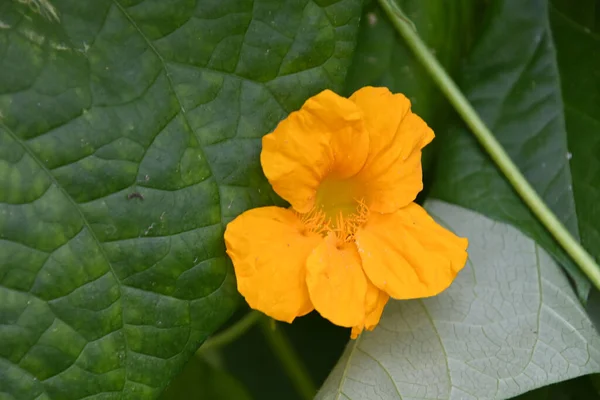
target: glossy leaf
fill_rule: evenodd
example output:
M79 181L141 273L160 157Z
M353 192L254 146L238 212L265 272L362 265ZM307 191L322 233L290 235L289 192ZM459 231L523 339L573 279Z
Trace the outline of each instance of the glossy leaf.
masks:
M5 399L77 399L81 398L132 399L156 397L202 341L228 318L238 301L233 274L221 240L225 223L245 209L277 201L259 166L260 138L308 97L327 87L341 88L352 53L361 5L359 0L333 0L285 2L265 0L87 1L73 0L15 1L0 2L0 391Z
M556 57L549 25L546 0L523 1L517 0L495 0L490 8L484 27L458 78L461 88L471 103L525 176L574 237L579 239L579 230L568 159L569 155ZM566 269L574 280L580 299L585 300L589 292L590 283L525 205L465 127L458 126L438 136L440 149L437 172L431 191L431 196L477 211L496 220L513 224L546 248Z
M506 399L549 384L584 374L600 371L600 337L582 307L560 267L541 246L510 225L494 221L478 213L439 201L429 201L426 207L435 219L456 233L469 239L469 261L450 288L436 297L411 301L392 301L387 305L380 323L373 332L367 332L349 344L344 355L321 390L318 399L387 400L412 399Z

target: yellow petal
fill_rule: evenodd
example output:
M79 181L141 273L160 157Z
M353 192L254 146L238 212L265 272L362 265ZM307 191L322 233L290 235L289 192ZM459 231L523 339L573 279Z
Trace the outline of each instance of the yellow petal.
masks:
M373 211L384 213L393 212L413 201L422 189L421 149L433 140L434 134L424 121L410 110L410 102L403 94L393 94L386 88L365 87L354 93L350 98L364 113L364 118L369 135L369 154L362 171L356 177L365 183L368 195L366 199L368 207Z
M226 227L225 240L228 254L232 260L235 270L239 292L243 295L250 306L278 320L290 322L296 317L304 315L313 310L306 284L306 261L309 255L322 239L319 235L306 231L302 223L293 211L277 207L264 207L250 210L240 215Z
M374 285L369 281L366 299L366 308L365 325L366 329L371 330L378 324L382 314L383 310L389 299L389 295L385 292L381 290Z
M314 205L316 192L320 184L326 176L344 179L357 173L363 166L368 153L369 137L365 128L361 110L351 101L336 94L329 90L326 90L307 100L300 110L292 113L276 127L273 132L263 137L261 157L261 163L266 176L276 192L291 204L294 209L302 213L308 212Z
M365 315L365 299L367 288L367 280L361 266L361 261L355 245L351 243L347 243L340 247L334 234L329 234L314 250L310 255L307 262L307 283L310 297L315 308L321 315L337 325L347 327L351 327L362 323Z
M449 286L459 271L464 267L467 257L466 249L468 244L467 239L460 238L436 223L419 205L413 203L392 214L371 214L367 223L357 231L356 242L362 261L364 271L373 284L396 299L406 299L428 297L438 294Z
M351 339L356 339L364 329L373 330L379 322L385 306L389 299L389 295L375 286L367 279L367 290L365 298L365 309L366 313L364 322L361 324L352 328L351 335Z

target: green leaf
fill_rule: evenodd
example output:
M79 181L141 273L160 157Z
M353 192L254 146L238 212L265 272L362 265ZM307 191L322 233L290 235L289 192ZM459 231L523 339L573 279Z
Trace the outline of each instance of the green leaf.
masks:
M600 108L600 75L597 70L600 65L600 36L598 32L594 33L592 29L600 27L598 22L594 23L594 17L600 22L596 12L597 2L580 2L576 5L562 1L557 3L556 7L550 7L551 24L557 52L558 65L561 75L561 79L570 155L570 161L580 234L582 243L596 259L600 261L600 210L597 206L600 202L600 116L597 112Z
M192 357L185 367L181 374L173 381L159 399L164 400L250 400L253 398L249 394L247 389L234 377L222 370L215 368L205 361L201 360L197 357Z
M448 290L432 298L407 301L392 301L387 305L380 323L373 332L367 332L349 344L344 355L321 390L318 399L476 399L487 398L506 399L539 387L584 374L600 371L600 338L582 307L561 269L544 249L511 225L494 221L478 213L436 200L428 202L427 209L437 220L459 235L469 239L469 261Z
M359 0L331 0L286 2L264 0L90 1L70 0L17 0L0 2L0 253L0 381L5 399L77 399L87 397L135 399L156 397L202 341L228 318L238 301L232 269L225 254L222 236L225 223L246 209L277 201L262 173L259 162L260 138L308 97L327 87L340 90L353 50L361 4Z
M548 18L547 1L541 0L524 2L517 0L495 0L491 7L481 34L462 70L458 80L465 95L530 183L575 238L579 239L579 230L568 160L569 156L559 78ZM437 173L431 191L431 196L480 212L496 220L511 223L533 238L552 254L566 269L574 281L580 298L585 301L589 292L590 283L521 200L465 127L459 126L439 136L441 152L439 156Z

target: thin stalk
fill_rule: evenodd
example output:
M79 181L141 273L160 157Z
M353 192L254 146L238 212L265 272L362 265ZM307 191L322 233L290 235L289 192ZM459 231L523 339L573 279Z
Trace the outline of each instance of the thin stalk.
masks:
M600 289L600 268L592 257L568 231L539 196L516 166L457 86L408 22L407 18L394 0L379 0L380 4L401 36L450 102L484 148L526 204L558 242L587 276L595 287Z
M233 325L222 332L210 338L202 345L198 351L200 353L217 348L222 347L236 340L244 334L261 318L262 314L259 311L251 311Z
M281 328L278 328L275 322L268 318L262 318L260 325L267 341L273 351L278 358L297 391L304 400L312 400L317 392L317 390L305 367Z

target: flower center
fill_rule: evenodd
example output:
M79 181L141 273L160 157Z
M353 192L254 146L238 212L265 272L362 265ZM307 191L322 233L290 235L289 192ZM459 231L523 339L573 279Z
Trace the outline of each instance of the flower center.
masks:
M334 232L340 242L347 242L353 240L356 231L366 220L368 210L364 202L363 187L353 179L342 179L326 178L319 187L316 194L316 205L313 212L320 216L322 229L322 233Z
M341 215L346 219L358 211L358 207L362 199L359 186L353 179L343 179L345 180L326 178L319 187L316 194L316 207L322 211L329 220L334 221Z

